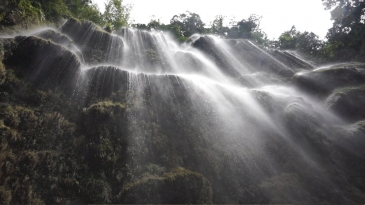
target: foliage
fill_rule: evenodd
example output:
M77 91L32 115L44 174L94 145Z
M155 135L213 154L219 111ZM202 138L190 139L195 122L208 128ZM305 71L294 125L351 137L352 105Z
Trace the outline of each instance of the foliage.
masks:
M183 37L189 37L192 35L196 33L204 33L205 31L204 25L205 27L205 25L198 14L187 11L187 13L180 14L178 15L174 15L170 21L170 24L179 26Z
M217 16L216 17L211 24L211 26L210 31L214 34L221 36L226 36L228 31L228 28L226 27L224 27L223 22L226 17L226 16L219 15Z
M122 5L122 0L108 0L105 5L105 11L102 15L98 9L97 5L93 4L90 0L5 0L6 9L3 11L0 10L0 25L11 26L25 22L28 24L51 22L60 23L62 19L71 17L89 20L102 26L106 26L111 25L113 30L115 30L128 25L129 15L131 9L131 5Z
M216 16L215 20L212 22L210 30L212 33L222 37L236 39L250 39L261 45L267 45L269 42L266 33L264 32L259 28L262 17L254 14L251 14L248 19L242 19L241 21L237 22L232 20L229 27L225 26L223 22L226 17L221 15Z
M279 37L279 41L280 49L295 49L303 52L307 54L310 54L315 55L319 53L323 46L323 42L321 41L317 35L312 32L310 32L310 33L306 31L302 33L296 30L295 26L292 26L291 30L285 32Z
M291 26L293 27L288 31L287 31L280 35L279 40L280 44L280 48L283 49L294 49L296 48L296 44L297 38L300 33L297 31L296 30L295 26Z
M160 20L152 19L151 20L147 25L143 24L137 24L131 25L134 27L143 30L150 30L166 32L170 33L172 36L180 42L185 42L188 38L183 35L180 26L176 24L167 24L160 23Z
M330 9L334 8L331 12L331 17L334 21L333 26L328 32L326 38L327 36L328 41L325 47L323 54L326 58L332 61L338 61L355 60L364 61L365 53L365 2L361 0L321 0L326 8L326 9Z
M128 23L130 15L131 6L129 5L123 6L122 4L122 0L108 0L105 4L105 11L102 16L103 20L103 23L106 24L108 23L112 25L113 29L114 30L118 30L124 26L128 26Z
M259 29L260 22L262 17L258 16L259 15L251 14L248 19L243 19L240 21L236 23L229 29L228 33L228 37L231 38L239 38L248 39L252 38L252 35L253 33L258 31Z

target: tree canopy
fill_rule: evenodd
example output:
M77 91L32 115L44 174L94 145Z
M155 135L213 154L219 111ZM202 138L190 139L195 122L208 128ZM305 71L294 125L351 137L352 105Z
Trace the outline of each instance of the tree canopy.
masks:
M333 21L334 19L333 27L329 29L326 37L328 40L326 44L325 50L327 55L329 59L356 60L361 60L365 59L365 2L362 0L322 0L323 3L326 9L333 9L331 12L331 17Z
M101 13L96 5L90 0L3 0L5 1L0 3L0 25L10 26L24 22L34 24L34 23L49 22L53 22L55 23L62 22L62 19L72 17L80 19L84 19L92 21L97 24L103 26L109 25L111 29L117 29L128 25L131 7L130 5L123 5L123 0L108 0L105 4L105 12Z
M187 11L187 13L180 14L178 15L174 15L170 21L171 26L172 25L176 25L180 27L182 34L185 37L189 37L195 33L204 33L205 29L204 28L205 25L198 14Z
M105 11L103 15L102 16L103 23L112 25L113 29L117 30L124 26L127 26L130 15L131 6L129 5L125 5L127 6L122 5L122 0L108 0L105 4Z

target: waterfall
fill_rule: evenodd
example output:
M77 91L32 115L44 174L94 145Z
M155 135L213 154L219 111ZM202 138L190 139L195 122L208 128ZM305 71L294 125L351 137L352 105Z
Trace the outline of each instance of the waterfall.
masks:
M154 202L146 193L133 188L152 175L158 180L163 176L145 170L153 165L164 171L182 167L202 175L209 181L213 194L210 203L319 203L325 201L332 203L360 203L353 193L364 195L365 189L361 183L365 178L362 173L365 154L362 149L365 144L363 115L355 117L342 108L350 102L338 100L342 95L336 92L345 87L355 93L364 85L365 74L363 65L351 68L325 67L319 70L315 64L302 58L297 53L270 50L247 40L222 39L211 35L193 35L186 44L180 45L168 34L156 31L152 32L126 28L111 34L104 31L91 23L70 20L58 29L45 29L13 38L18 46L8 61L10 66L18 56L27 56L25 49L32 49L33 53L22 66L28 80L43 89L58 87L70 100L69 104L76 103L81 110L77 115L79 131L85 137L86 147L83 152L89 168L105 175L110 187L114 190L114 177L118 176L119 183L127 186L116 194L110 193L113 202L140 203L148 202L159 203L166 202L162 193ZM138 199L130 198L129 191L135 194ZM356 86L355 91L345 86Z

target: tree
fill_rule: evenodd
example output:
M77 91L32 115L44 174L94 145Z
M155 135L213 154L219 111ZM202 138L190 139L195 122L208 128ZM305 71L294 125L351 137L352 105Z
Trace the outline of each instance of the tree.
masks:
M293 25L291 29L289 31L285 31L284 33L280 35L279 40L281 50L282 49L296 49L297 39L300 33L297 31L295 26Z
M314 55L318 53L323 46L323 42L321 41L317 35L312 32L308 32L306 31L302 33L298 31L297 31L295 26L291 26L293 27L288 31L287 31L280 35L279 40L280 49L296 49L301 51L305 53Z
M183 36L185 37L189 37L195 33L204 33L205 31L204 27L205 25L198 14L187 11L187 13L186 14L174 15L172 19L170 21L170 25L175 25L180 26L181 31Z
M113 29L113 30L117 30L126 25L127 27L130 16L131 5L125 5L127 6L122 5L122 0L108 0L105 4L105 11L103 15L103 20L104 24L108 23L112 25Z
M98 9L98 7L94 4L89 4L91 5L84 6L84 7L80 12L78 16L78 18L83 19L89 20L99 25L102 25L103 23L102 15Z
M312 32L308 32L306 31L303 33L299 33L298 37L297 35L296 49L308 54L318 54L318 53L323 46L323 42L321 41L317 35Z
M229 27L228 33L228 37L231 38L235 38L252 39L253 35L254 37L253 33L257 32L261 32L261 30L259 28L260 22L262 17L255 14L251 14L248 19L242 19L242 20L238 22L234 22L235 24L234 23L230 29Z
M365 61L365 2L362 0L322 0L323 3L326 9L330 9L335 7L331 12L331 17L334 21L333 26L328 32L326 37L328 41L325 48L326 52L325 53L329 54L329 59L336 60L348 60L355 59Z
M5 4L5 9L1 11L2 3L0 3L0 24L8 25L19 24L35 24L46 21L57 23L62 22L66 18L73 17L83 19L90 20L98 24L103 24L102 17L96 5L92 4L91 0L7 0L3 3ZM7 18L13 14L17 17L15 18L18 22L11 23L7 22ZM3 17L5 21L1 21L2 17Z
M227 36L228 32L228 27L224 27L223 24L223 22L226 17L226 16L219 15L217 16L216 17L211 24L211 31L214 35L215 34L222 36Z

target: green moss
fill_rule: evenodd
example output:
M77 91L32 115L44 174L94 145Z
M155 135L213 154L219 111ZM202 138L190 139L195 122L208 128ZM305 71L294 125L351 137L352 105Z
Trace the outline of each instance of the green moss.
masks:
M103 180L90 180L87 184L88 190L87 188L86 193L89 203L111 203L111 198L112 198L111 194L112 190L109 184Z
M4 205L10 204L12 198L11 191L6 189L4 188L6 187L0 186L0 204L6 204Z
M187 170L180 167L159 177L155 176L151 177L146 177L132 183L130 183L124 186L120 199L124 203L181 203L179 204L188 203L197 203L202 204L207 203L211 203L212 191L208 180L198 173Z
M112 109L125 109L126 107L124 103L109 101L102 101L95 104L93 104L83 112L89 112L87 111L95 110L101 113L106 113Z
M0 85L1 85L5 82L6 78L6 71L4 66L0 61Z

